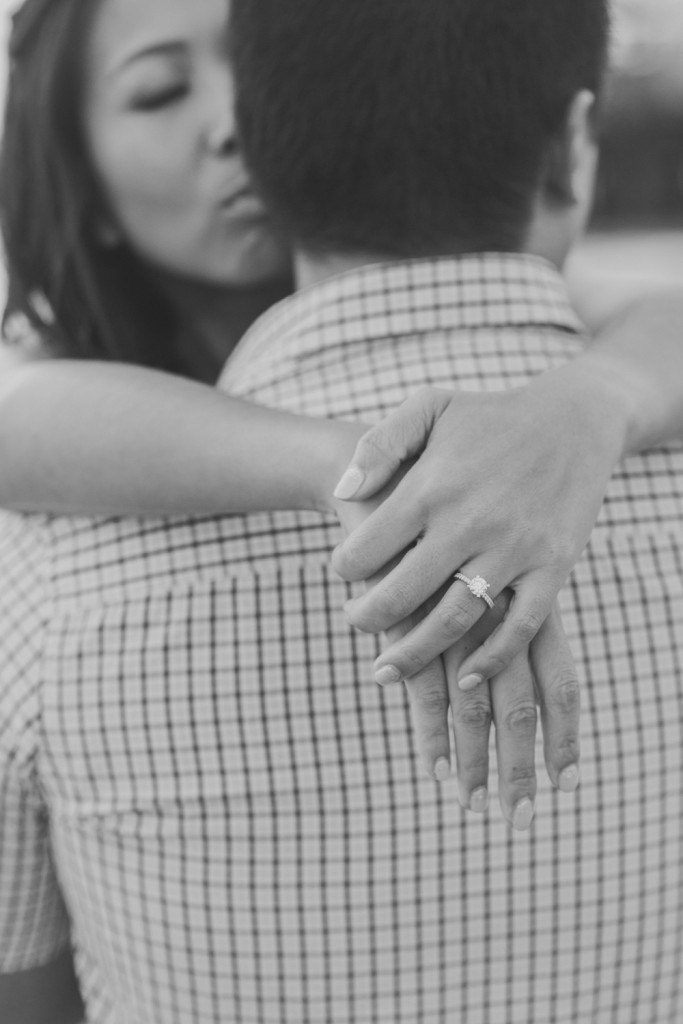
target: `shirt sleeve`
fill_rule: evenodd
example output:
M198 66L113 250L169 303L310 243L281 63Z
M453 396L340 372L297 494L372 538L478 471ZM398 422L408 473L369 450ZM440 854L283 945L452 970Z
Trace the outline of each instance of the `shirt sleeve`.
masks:
M40 730L40 693L42 652L45 630L44 593L39 566L39 551L33 531L22 528L22 517L0 512L0 973L11 973L41 966L56 958L69 944L69 922L50 855L49 819L35 772Z

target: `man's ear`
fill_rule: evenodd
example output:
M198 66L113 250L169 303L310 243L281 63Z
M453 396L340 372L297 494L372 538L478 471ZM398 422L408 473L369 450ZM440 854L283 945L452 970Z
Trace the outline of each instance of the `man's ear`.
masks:
M545 161L543 188L548 201L570 206L589 207L592 201L597 163L596 118L596 99L594 94L586 89L575 95L568 109L564 124L551 144Z

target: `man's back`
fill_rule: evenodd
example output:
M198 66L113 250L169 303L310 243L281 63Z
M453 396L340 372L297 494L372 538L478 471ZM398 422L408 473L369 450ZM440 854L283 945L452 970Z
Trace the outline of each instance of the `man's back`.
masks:
M348 592L328 566L337 528L315 516L284 514L178 522L30 520L46 548L31 547L36 582L23 597L19 574L29 557L4 550L3 603L33 600L32 655L12 664L0 691L0 748L7 792L30 794L32 803L11 833L0 867L0 902L14 901L12 917L0 913L0 955L14 966L31 964L42 919L57 947L65 938L37 824L44 807L92 1024L221 1021L328 1024L521 1024L679 1021L683 1012L679 983L683 912L680 846L681 710L678 684L683 660L683 450L636 458L615 480L589 548L563 596L564 621L585 680L582 787L573 806L542 787L532 832L512 835L494 809L482 820L462 813L452 786L439 787L424 775L413 745L409 713L402 689L379 690L370 679L376 641L349 631L339 610ZM224 386L236 394L304 413L375 419L422 382L482 390L513 386L580 351L582 343L556 275L544 262L523 256L424 260L349 274L277 306L249 336L228 368Z

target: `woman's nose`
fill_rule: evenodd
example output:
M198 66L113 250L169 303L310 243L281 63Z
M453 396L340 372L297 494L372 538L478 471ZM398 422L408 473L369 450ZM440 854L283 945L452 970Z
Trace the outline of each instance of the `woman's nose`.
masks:
M217 113L208 128L207 139L209 150L216 155L231 155L236 151L237 145L234 118Z
M237 146L234 125L223 121L214 124L211 128L208 135L208 142L211 152L217 155L232 155L236 150Z
M212 83L211 96L211 113L207 136L209 148L212 152L220 155L232 153L237 147L234 102L234 93L231 75L223 73Z

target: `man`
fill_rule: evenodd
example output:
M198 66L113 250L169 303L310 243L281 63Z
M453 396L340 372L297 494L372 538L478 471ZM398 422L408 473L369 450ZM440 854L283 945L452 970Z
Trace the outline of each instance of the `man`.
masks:
M17 923L4 927L15 946L30 933L39 960L62 948L68 927L65 898L91 1022L525 1022L652 1017L657 998L676 1004L680 879L676 873L677 794L666 788L679 748L670 742L678 712L672 615L681 607L680 590L666 571L678 547L652 548L652 517L673 523L681 502L677 455L646 466L654 495L634 497L625 531L614 526L622 483L565 609L584 667L591 669L590 764L597 781L574 817L560 816L554 798L544 792L535 831L514 839L500 818L469 818L422 772L400 690L380 691L367 685L366 666L375 651L374 641L355 635L339 619L345 589L328 568L332 526L306 515L253 516L245 519L141 525L58 520L47 534L18 524L5 561L14 593L29 593L12 658L43 662L44 677L23 699L16 695L9 733L26 739L5 758L3 784L17 821L6 818L16 864ZM512 384L582 348L575 319L548 264L524 254L535 246L558 261L589 201L593 143L590 92L597 90L605 51L606 19L599 0L535 0L511 12L509 0L244 0L234 25L245 142L262 186L299 241L299 283L314 285L275 311L242 346L224 385L234 392L313 414L377 416L419 383ZM657 655L645 641L654 634L665 659L647 708L635 687L612 700L612 666L651 673ZM644 799L627 810L613 772L628 760L634 778L657 780ZM658 903L645 931L645 871L656 871ZM509 678L524 698L521 725L529 733L527 676L519 664ZM271 145L282 145L282 194L269 175ZM521 809L513 801L531 780L501 778L509 787L509 820ZM48 605L43 595L46 543L53 570ZM644 729L656 723L653 761L646 761ZM451 251L505 250L496 256L457 257ZM305 209L290 206L289 190L306 192ZM530 796L519 796L524 824L530 824ZM619 974L622 961L635 963L627 980ZM659 500L660 476L667 474L667 494Z
M596 111L608 29L605 5L594 0L461 0L351 0L323 3L318 0L234 0L233 44L242 140L250 168L269 205L295 239L299 286L306 287L251 334L225 382L247 396L339 415L375 415L421 382L489 390L524 383L530 375L583 352L583 341L558 270L583 227L590 204L596 160ZM412 828L400 814L391 817L397 858L378 869L402 881L389 891L386 941L370 945L373 1004L354 1000L358 975L345 971L337 1017L319 1012L320 1019L486 1022L658 1021L680 1018L679 955L683 901L680 853L681 698L678 678L683 659L681 568L683 564L683 454L678 446L634 459L613 482L589 548L562 597L563 617L587 684L588 717L583 754L585 782L573 817L543 805L530 836L511 838L470 818L456 824L449 815L429 826L435 803L421 794ZM406 871L413 849L422 869ZM456 734L462 707L454 707Z

